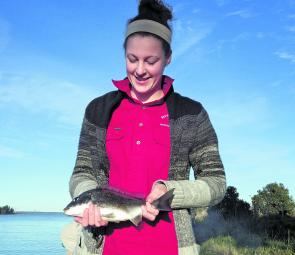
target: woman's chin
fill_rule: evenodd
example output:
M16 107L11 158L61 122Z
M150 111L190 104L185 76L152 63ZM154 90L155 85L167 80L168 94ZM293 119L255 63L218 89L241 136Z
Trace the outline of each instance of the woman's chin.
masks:
M135 86L133 86L133 89L136 94L142 94L149 93L151 89L149 85L147 84L141 84L135 83Z

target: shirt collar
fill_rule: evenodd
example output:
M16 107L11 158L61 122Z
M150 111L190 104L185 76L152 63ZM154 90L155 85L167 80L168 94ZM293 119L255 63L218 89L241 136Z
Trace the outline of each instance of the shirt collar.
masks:
M165 97L169 91L173 84L174 79L166 75L163 75L162 78L162 88L164 95L162 98L155 100L151 102L145 103L145 104L140 101L136 99L131 96L131 85L128 78L126 77L125 79L121 80L112 80L114 86L118 88L118 90L122 91L122 92L126 93L129 98L136 103L144 105L152 105L161 104L164 100Z

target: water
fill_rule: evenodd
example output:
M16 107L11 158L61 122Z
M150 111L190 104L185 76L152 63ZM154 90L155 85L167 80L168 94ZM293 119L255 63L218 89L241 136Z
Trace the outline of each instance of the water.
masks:
M61 246L60 237L60 232L64 225L72 221L72 219L60 213L19 213L12 215L0 215L0 255L49 255L61 255L65 254L65 249Z

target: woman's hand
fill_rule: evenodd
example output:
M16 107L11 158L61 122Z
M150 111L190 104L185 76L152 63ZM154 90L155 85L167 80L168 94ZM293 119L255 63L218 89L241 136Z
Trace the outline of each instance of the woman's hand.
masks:
M95 227L105 226L109 223L101 218L100 209L96 206L94 204L90 203L89 208L87 208L84 210L83 217L75 217L75 221L79 223L84 227L91 226L97 226Z
M147 197L146 200L146 205L143 205L142 207L142 211L143 217L151 221L154 221L157 215L159 214L159 210L155 208L152 204L153 200L154 201L167 192L167 188L166 187L164 184L156 183L157 184L153 185L152 191L150 193Z

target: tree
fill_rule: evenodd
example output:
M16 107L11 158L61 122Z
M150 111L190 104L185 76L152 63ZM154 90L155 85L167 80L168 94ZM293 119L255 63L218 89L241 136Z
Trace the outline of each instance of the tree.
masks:
M4 205L6 206L0 207L0 214L14 214L14 209L8 206L8 205Z
M251 213L250 208L250 204L240 199L239 198L239 193L238 193L236 188L232 186L228 186L227 189L224 199L218 204L211 209L216 210L220 212L225 218L236 217L249 216Z
M252 197L252 204L254 213L259 216L280 215L287 215L285 214L291 215L294 211L295 207L295 203L293 199L289 194L289 189L285 188L283 184L279 183L271 183L267 185L261 190L258 190L258 194Z

